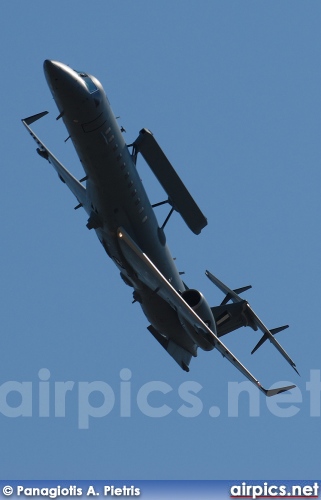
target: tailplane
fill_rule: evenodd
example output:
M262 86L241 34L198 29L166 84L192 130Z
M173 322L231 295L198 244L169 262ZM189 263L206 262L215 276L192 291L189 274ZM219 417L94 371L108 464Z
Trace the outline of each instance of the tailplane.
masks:
M249 286L233 290L231 289L208 271L205 272L206 276L226 295L220 306L212 309L216 321L224 318L224 312L221 306L225 306L226 311L225 318L226 318L225 331L223 329L221 336L241 326L249 326L255 330L261 329L263 335L252 351L252 355L267 339L271 342L297 373L299 373L294 362L274 337L276 333L277 333L289 327L286 325L270 330L263 323L253 310L247 301L242 299L239 294L252 287ZM215 309L221 313L221 318L218 318L215 313ZM233 304L226 304L231 300ZM228 320L230 323L230 330L228 327ZM232 306L234 309L234 316L233 313ZM219 331L219 324L218 326L218 333Z

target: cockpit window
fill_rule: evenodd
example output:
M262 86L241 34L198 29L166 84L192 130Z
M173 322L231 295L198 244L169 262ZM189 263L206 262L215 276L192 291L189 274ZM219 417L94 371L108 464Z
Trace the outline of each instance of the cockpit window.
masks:
M98 89L91 79L86 73L77 71L75 70L84 81L89 92L92 93L93 93L99 90Z

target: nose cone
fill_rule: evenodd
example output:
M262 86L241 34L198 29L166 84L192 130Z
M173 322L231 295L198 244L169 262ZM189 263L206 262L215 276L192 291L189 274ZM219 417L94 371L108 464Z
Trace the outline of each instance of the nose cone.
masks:
M53 76L53 73L57 64L55 61L52 61L47 59L48 60L45 60L43 65L44 69L44 72L47 79L48 79L49 76Z
M47 58L44 62L43 67L44 65L44 70L45 74L50 73L48 72L52 69L51 68L55 67L56 63L55 62L48 59Z
M78 106L83 92L79 83L76 72L66 65L57 61L49 60L48 59L44 61L44 72L49 88L60 112L64 111L65 113L72 108L73 115L75 113L75 107Z
M72 99L77 101L82 98L86 91L86 87L82 82L80 77L78 77L77 73L68 66L57 61L49 60L44 60L44 71L47 82L53 96L57 104L59 109L68 107L68 102Z
M44 71L47 82L50 87L53 93L62 83L70 72L70 68L63 64L56 61L48 60L48 59L44 61Z
M58 108L60 112L64 111L64 122L68 115L72 116L73 121L91 121L93 113L98 113L94 104L94 99L91 99L91 89L94 84L86 74L79 73L63 63L48 59L44 61L44 71L47 82ZM90 80L88 83L86 78ZM97 91L98 89L95 85Z

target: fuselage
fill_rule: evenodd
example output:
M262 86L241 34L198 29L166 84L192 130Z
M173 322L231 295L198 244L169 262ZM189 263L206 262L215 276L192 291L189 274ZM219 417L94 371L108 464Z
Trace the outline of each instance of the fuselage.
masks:
M116 264L125 283L134 289L133 294L135 301L139 302L150 324L147 328L154 337L183 370L188 371L192 356L196 356L198 346L207 352L215 348L268 397L292 389L294 385L267 390L257 380L221 341L219 337L243 326L250 326L263 332L263 336L251 353L269 339L293 368L297 372L294 362L273 336L289 326L280 327L270 331L256 315L246 300L241 299L239 294L247 290L249 286L233 290L208 271L205 275L226 295L220 306L210 307L202 293L185 285L182 281L167 246L163 227L159 226L153 210L136 169L137 153L141 154L166 192L173 211L178 211L189 228L197 235L206 226L207 221L150 131L143 128L132 145L134 151L130 153L100 82L91 75L76 71L61 63L47 60L43 65L48 83L59 110L59 116L64 122L86 174L79 182L35 134L30 125L46 115L47 110L21 120L37 145L37 151L56 171L59 177L67 186L79 202L75 208L83 207L89 216L87 228L95 231L107 254ZM81 184L86 180L86 188Z
M177 291L183 292L186 288L181 279L167 245L164 231L159 225L136 168L135 162L127 146L102 86L96 78L85 73L75 71L64 64L53 61L45 61L44 68L47 81L60 113L86 174L86 191L91 208L91 212L88 227L95 229L98 237L109 256L118 267L125 282L134 288L134 298L139 301L145 314L153 326L162 334L171 339L195 355L196 351L195 343L186 333L173 309L141 280L137 276L131 262L125 258L119 246L117 232L120 227L125 229Z

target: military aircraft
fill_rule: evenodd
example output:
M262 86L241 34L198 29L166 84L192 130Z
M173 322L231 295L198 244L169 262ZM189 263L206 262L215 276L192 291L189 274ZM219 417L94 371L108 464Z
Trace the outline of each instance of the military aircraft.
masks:
M140 305L150 323L148 330L184 371L188 371L191 358L197 356L198 347L206 351L216 349L268 397L292 389L294 385L267 390L258 381L220 340L222 336L242 326L249 326L264 333L253 352L269 339L292 367L297 371L294 363L274 337L276 333L288 327L288 325L269 330L253 311L248 302L239 296L251 286L232 290L207 270L205 275L226 295L220 306L210 307L200 291L188 287L182 280L166 243L164 228L173 210L177 211L194 234L199 234L207 224L207 220L197 205L158 144L152 133L147 129L142 129L134 143L127 145L123 136L124 128L120 128L101 84L95 77L56 61L46 60L43 65L46 79L59 111L57 120L62 119L67 129L86 175L79 181L66 169L33 132L30 125L48 113L47 111L22 119L23 123L37 144L37 152L53 166L62 182L66 184L76 198L78 203L75 209L83 208L88 214L87 229L95 231L108 256L114 261L124 282L133 289L133 297ZM142 155L168 196L167 202L170 206L170 213L160 228L152 206L143 187L136 165L138 153Z

